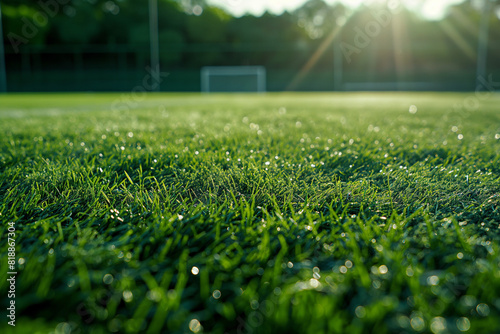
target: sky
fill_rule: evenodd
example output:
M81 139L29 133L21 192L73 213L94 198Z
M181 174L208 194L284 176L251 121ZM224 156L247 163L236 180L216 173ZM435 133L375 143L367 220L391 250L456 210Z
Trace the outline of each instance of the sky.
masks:
M308 0L208 0L207 2L225 9L232 14L236 16L240 16L248 13L259 16L266 11L276 14L280 14L285 10L293 10L303 5ZM446 9L449 5L463 2L465 0L401 0L408 8L419 11L425 18L433 20L442 18L446 12ZM363 3L371 3L378 0L323 0L328 3L342 3L347 6L352 7L356 7ZM391 0L394 2L400 1L398 0Z

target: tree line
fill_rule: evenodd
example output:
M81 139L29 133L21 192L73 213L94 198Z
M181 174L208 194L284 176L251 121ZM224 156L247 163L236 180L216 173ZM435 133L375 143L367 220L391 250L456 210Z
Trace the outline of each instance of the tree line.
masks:
M210 6L203 0L158 0L159 32L162 65L171 68L198 68L205 65L263 65L269 68L300 69L321 47L329 51L319 55L313 65L316 70L333 67L331 50L335 46L339 47L345 69L355 71L370 69L375 73L398 70L399 75L410 77L424 71L473 69L476 61L481 10L471 0L451 7L446 17L439 21L429 21L402 6L391 7L386 5L371 7L363 6L355 11L340 4L330 5L321 0L311 0L297 10L277 15L266 13L259 17L248 15L235 18L221 8ZM149 13L147 1L125 0L2 0L4 43L11 55L29 49L45 50L61 45L76 48L83 53L89 48L126 46L133 53L146 55L149 50ZM492 68L500 69L500 19L492 14L490 18L488 65ZM99 64L99 56L91 61ZM147 56L140 60L147 63Z

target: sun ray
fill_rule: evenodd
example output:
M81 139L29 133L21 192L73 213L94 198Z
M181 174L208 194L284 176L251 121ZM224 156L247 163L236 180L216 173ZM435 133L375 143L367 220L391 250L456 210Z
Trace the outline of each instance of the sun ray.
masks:
M458 8L452 8L450 11L450 15L456 19L455 22L459 23L461 25L466 29L463 29L473 36L477 36L479 33L479 29L476 23L475 25L470 18L462 13Z
M307 62L301 69L297 75L293 79L286 89L287 91L295 89L314 66L325 52L327 51L330 45L331 45L342 29L343 26L337 26L324 40Z
M407 52L408 48L408 42L409 38L406 24L404 24L403 18L399 15L395 15L392 22L393 42L393 50L395 63L395 67L397 79L397 84L405 80L405 75L411 70L411 66L412 62L410 53Z
M304 78L315 65L335 40L349 21L353 16L355 12L353 11L343 20L342 24L338 24L323 41L318 48L301 69L298 73L292 80L285 90L287 91L294 90L301 83Z
M469 59L475 62L477 59L477 54L474 48L466 41L464 37L457 32L456 28L452 26L449 22L445 21L439 21L439 25L445 33L460 49Z

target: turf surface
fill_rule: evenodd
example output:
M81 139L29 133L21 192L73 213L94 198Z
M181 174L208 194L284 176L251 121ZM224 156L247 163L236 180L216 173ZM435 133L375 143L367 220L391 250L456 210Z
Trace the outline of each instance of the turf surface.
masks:
M17 252L16 327L7 326L5 316L0 325L1 333L134 333L139 332L162 333L416 333L500 333L500 95L488 95L476 100L475 94L389 93L344 94L188 95L73 95L9 95L0 97L0 199L2 278L9 271L6 262L8 223L15 223ZM0 291L6 308L7 280L0 280Z

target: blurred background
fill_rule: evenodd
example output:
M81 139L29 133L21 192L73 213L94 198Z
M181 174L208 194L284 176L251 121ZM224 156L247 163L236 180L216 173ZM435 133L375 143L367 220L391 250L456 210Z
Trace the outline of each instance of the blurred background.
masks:
M201 71L204 66L260 66L266 69L266 86L268 91L432 90L441 91L475 91L479 78L500 81L500 2L487 0L377 1L296 0L292 1L226 0L1 0L1 11L3 44L0 48L0 91L16 92L81 91L128 91L141 84L149 73L162 81L151 90L193 92L201 91Z

